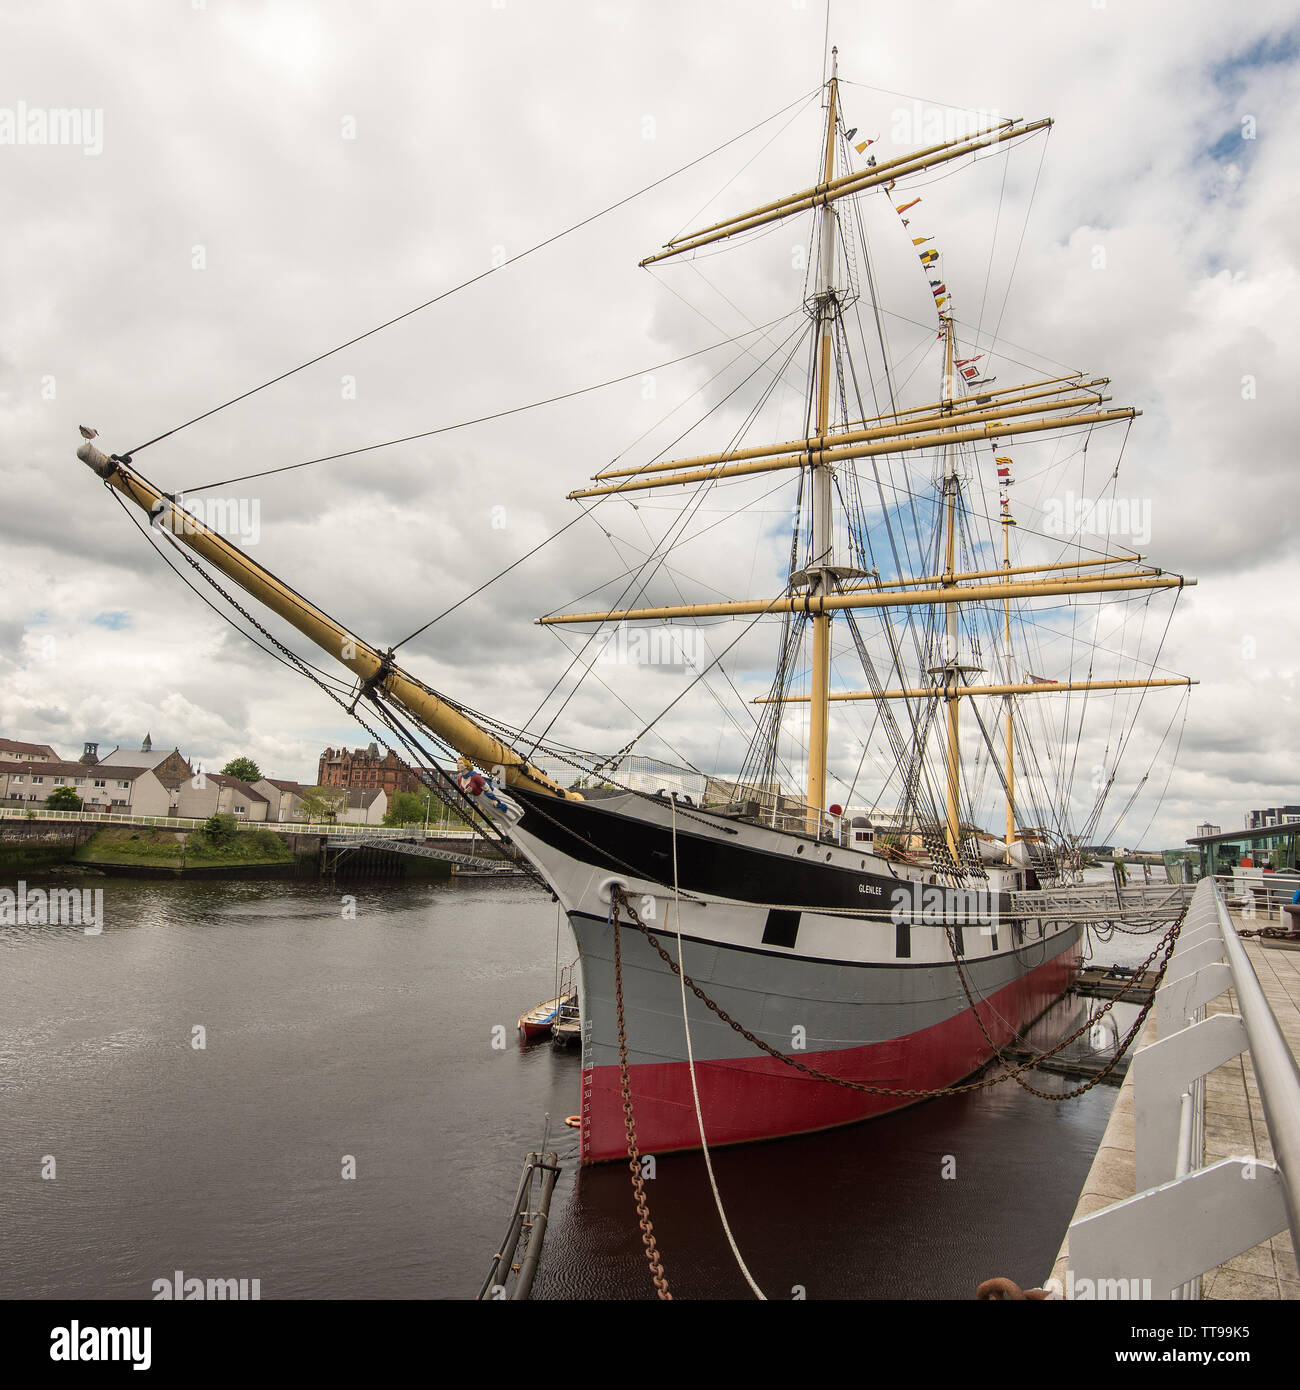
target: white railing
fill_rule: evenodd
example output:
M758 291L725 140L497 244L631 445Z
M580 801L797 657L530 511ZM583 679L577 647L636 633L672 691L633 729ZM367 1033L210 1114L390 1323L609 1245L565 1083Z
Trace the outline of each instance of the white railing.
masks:
M1266 918L1283 920L1282 907L1291 903L1300 886L1300 875L1294 871L1266 871L1261 868L1237 867L1229 873L1214 875L1215 880L1228 903L1245 909L1247 917L1262 913Z
M1238 936L1217 883L1207 878L1198 884L1156 1002L1158 1040L1136 1052L1133 1061L1135 1196L1073 1221L1069 1229L1069 1268L1076 1290L1085 1279L1090 1289L1123 1287L1131 1297L1198 1298L1200 1276L1289 1228L1300 1249L1300 1072ZM1249 1048L1275 1163L1252 1156L1229 1158L1204 1166L1204 1076ZM1206 1005L1231 987L1240 1012L1206 1015Z
M401 837L416 835L443 838L474 838L478 832L468 827L450 828L431 826L386 827L360 823L317 821L313 822L290 822L243 820L235 817L239 829L270 830L280 833L300 833L317 835L358 834ZM114 811L64 811L33 807L29 809L0 808L0 819L81 822L99 824L124 824L176 829L197 829L203 826L208 817L150 816Z
M1084 921L1121 917L1126 921L1155 920L1176 917L1193 894L1194 885L1160 883L1154 884L1137 883L1118 888L1109 882L1058 888L1016 890L1011 894L1013 913Z

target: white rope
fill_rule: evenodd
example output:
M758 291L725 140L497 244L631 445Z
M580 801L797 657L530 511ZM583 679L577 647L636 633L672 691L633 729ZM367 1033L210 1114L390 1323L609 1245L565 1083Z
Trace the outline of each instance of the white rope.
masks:
M671 801L672 811L671 823L674 891L674 908L682 1011L688 1066L692 1089L699 1137L715 1205L731 1251L741 1272L757 1299L767 1301L766 1297L747 1267L729 1225L716 1179L706 1138L697 1081L687 1006L683 941L680 929L680 902L678 888L678 874L676 820L675 816L676 804L675 798Z

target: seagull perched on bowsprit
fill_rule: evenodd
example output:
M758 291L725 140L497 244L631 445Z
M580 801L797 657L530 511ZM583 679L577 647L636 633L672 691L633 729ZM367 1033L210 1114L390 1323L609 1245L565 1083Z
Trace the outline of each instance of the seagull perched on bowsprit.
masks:
M82 425L78 427L82 436L85 440L90 441L98 436L98 430Z

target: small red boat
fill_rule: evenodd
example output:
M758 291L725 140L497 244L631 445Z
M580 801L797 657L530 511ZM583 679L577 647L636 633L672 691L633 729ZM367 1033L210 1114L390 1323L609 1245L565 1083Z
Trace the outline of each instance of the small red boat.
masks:
M518 1021L519 1031L525 1042L549 1036L553 1026L559 1019L563 1010L576 1006L577 994L573 984L573 966L569 965L561 972L559 983L560 993L555 997L538 1004L521 1015Z

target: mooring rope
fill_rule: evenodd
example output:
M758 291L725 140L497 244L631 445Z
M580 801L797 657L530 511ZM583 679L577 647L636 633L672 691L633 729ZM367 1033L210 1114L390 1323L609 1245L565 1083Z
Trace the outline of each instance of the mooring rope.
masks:
M687 1006L683 948L683 940L680 927L680 898L678 884L678 869L676 819L676 801L671 799L671 828L674 900L673 905L677 941L682 1014L685 1037L688 1067L692 1090L698 1131L703 1155L715 1205L723 1230L738 1267L757 1299L767 1301L766 1297L746 1265L728 1221L713 1167L705 1130L696 1072Z

